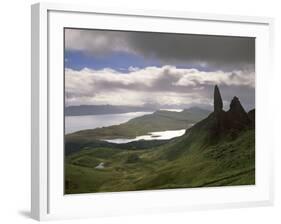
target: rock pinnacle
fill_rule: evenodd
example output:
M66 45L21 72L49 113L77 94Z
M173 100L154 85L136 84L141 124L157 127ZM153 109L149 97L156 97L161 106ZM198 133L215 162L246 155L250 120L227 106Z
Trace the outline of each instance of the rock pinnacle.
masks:
M215 85L214 92L214 112L216 113L222 111L223 105L222 99L221 96L219 89L217 85Z

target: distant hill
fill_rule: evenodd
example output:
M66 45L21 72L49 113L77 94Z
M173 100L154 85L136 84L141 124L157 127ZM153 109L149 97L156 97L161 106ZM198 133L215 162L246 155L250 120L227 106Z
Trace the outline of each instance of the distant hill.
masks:
M142 107L130 106L126 106L106 105L80 105L78 106L69 106L65 108L65 116L74 116L91 115L110 114L128 113L131 112L151 112L155 111L155 108L151 107L145 107L147 106Z
M157 111L152 114L145 115L132 119L125 123L120 125L119 127L133 129L131 128L135 128L136 135L135 133L132 134L137 136L141 134L145 134L149 132L157 131L174 130L183 129L187 129L210 114L210 111L194 107L192 108L186 109L180 112L169 111L161 110Z

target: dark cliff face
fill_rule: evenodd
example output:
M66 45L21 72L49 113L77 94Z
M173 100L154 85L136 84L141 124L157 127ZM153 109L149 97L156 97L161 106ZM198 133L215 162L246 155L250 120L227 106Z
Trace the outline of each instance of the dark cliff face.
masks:
M230 128L237 130L242 130L248 127L249 127L250 123L251 123L250 119L248 115L242 106L238 98L238 97L235 96L232 100L230 104L230 108L227 112L228 119L230 124Z
M255 128L255 109L253 109L248 112L248 116L251 122L251 127L254 128Z
M230 104L230 108L227 112L223 110L223 104L220 92L218 86L215 86L214 93L214 112L210 114L207 118L201 121L195 125L190 129L190 135L195 135L199 133L203 133L203 132L207 133L207 139L208 143L215 143L224 137L228 136L234 138L238 136L241 131L255 127L253 125L252 117L253 112L250 113L251 117L246 112L240 102L236 95L232 100Z

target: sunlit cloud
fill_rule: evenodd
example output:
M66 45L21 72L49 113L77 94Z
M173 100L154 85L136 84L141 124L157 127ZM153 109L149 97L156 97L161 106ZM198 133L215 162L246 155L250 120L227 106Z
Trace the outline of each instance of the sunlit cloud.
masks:
M229 93L234 92L235 88L241 89L240 93L242 98L249 97L245 93L254 91L255 83L254 73L250 71L239 71L225 72L221 71L211 72L200 71L196 69L184 69L169 65L160 67L147 67L142 69L136 68L129 68L127 72L122 72L107 68L96 70L86 68L78 71L71 69L66 69L65 74L66 105L99 104L123 105L166 104L176 105L199 104L211 104L212 100L212 96L210 91L214 85L218 85L227 88Z

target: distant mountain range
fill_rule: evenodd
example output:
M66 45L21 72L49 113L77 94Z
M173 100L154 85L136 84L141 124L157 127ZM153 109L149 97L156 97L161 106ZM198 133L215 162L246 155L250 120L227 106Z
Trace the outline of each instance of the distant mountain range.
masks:
M111 114L127 113L132 112L152 112L156 110L155 108L146 106L141 107L133 106L127 106L107 105L80 105L78 106L70 106L65 108L65 116L73 116L92 115Z
M162 105L146 104L141 106L117 105L87 105L71 106L65 107L65 116L75 116L92 115L113 114L127 113L134 112L154 112L158 110L165 110L165 108L169 108L167 110L171 109L171 111L174 110L179 109L178 106L174 105L168 105L170 104ZM192 109L196 110L200 109L199 107L195 106L191 107L187 105L181 105L181 109L184 110L183 108L189 108L190 112ZM202 109L200 110L208 111L208 109ZM193 112L197 112L199 111L195 111Z

